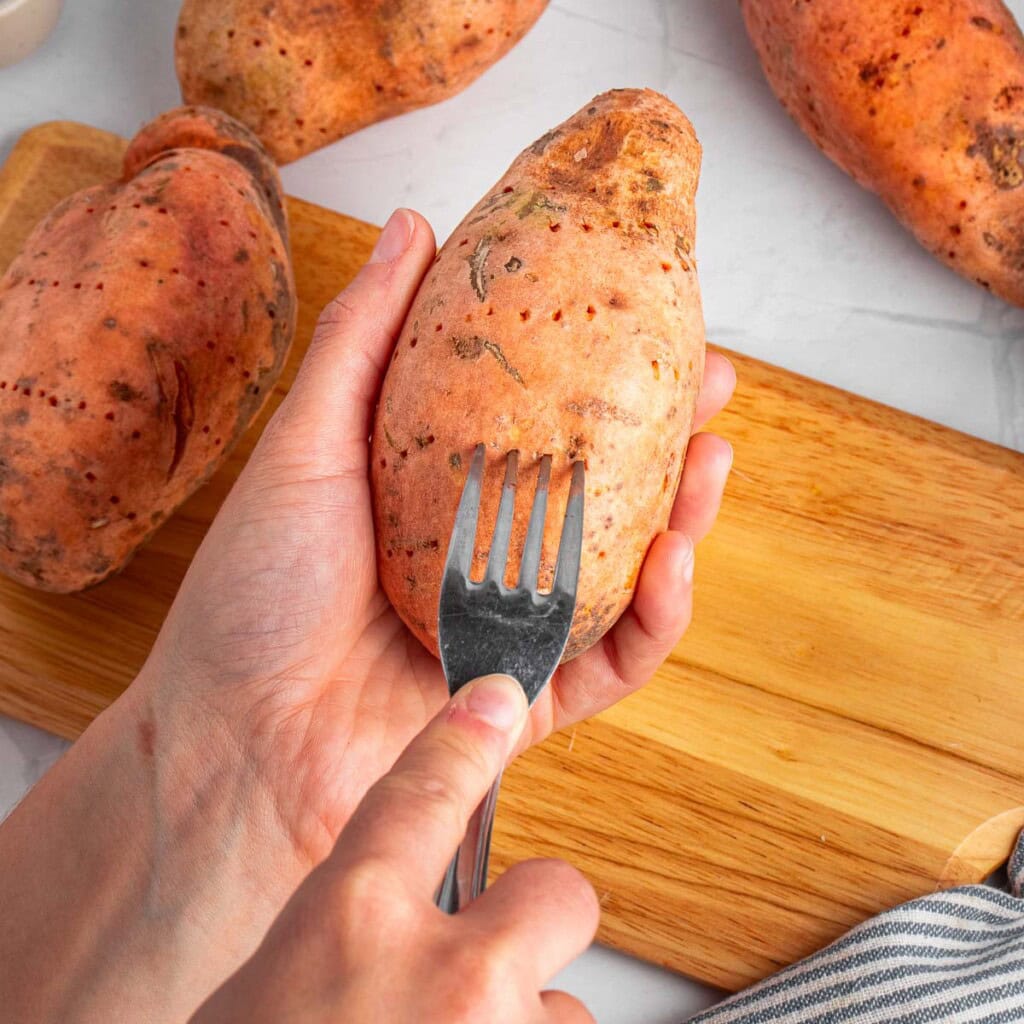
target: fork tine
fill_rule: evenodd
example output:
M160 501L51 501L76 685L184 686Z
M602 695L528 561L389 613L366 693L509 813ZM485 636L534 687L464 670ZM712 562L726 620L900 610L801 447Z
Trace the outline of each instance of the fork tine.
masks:
M484 580L502 583L504 579L511 531L514 517L518 460L518 451L513 450L508 453L505 476Z
M528 527L527 535L523 550L517 587L527 589L532 592L536 590L539 566L542 550L551 464L551 455L544 455L539 464L537 484Z
M445 572L454 569L465 579L469 579L473 556L485 458L485 446L481 443L476 447L460 500L446 559Z
M583 530L584 492L585 471L583 461L576 461L573 466L570 488L559 546L553 590L559 589L564 593L575 596L581 557Z

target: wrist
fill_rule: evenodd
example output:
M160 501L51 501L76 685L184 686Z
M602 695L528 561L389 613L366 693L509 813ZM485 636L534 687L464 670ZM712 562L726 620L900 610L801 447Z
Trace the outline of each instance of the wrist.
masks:
M296 851L268 787L264 785L249 752L240 741L234 723L226 721L187 686L179 687L147 666L125 695L121 730L133 739L132 767L144 783L148 802L146 902L156 920L173 920L189 945L189 962L204 965L213 988L251 954L280 910L314 865Z
M252 953L301 874L267 803L217 723L169 712L144 674L87 731L0 827L0 987L12 1019L83 1021L120 1019L129 1006L134 1019L178 1021L187 1018L197 1005ZM24 951L45 948L48 955L36 972Z

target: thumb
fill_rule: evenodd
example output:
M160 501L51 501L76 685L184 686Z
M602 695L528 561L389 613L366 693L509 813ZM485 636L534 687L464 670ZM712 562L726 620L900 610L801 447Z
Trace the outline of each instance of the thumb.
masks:
M365 467L373 408L394 345L421 280L436 251L433 232L423 217L411 211L399 208L388 220L368 261L353 280L321 313L311 342L294 383L274 419L266 448L282 442L308 465L330 475Z
M389 772L370 789L344 829L331 859L335 870L343 871L362 861L386 864L426 898L432 896L454 850L463 838L471 815L501 770L526 722L528 707L523 687L511 677L492 674L463 685L440 713L414 738Z

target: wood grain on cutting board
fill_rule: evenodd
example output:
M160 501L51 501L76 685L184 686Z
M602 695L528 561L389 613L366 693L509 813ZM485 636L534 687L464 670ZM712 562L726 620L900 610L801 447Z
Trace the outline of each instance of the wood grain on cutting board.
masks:
M736 988L824 944L859 920L887 906L944 885L980 880L1003 859L1024 817L1024 684L1024 457L735 354L739 382L735 400L713 425L735 445L736 461L719 524L699 549L695 624L651 686L596 719L552 738L520 759L506 775L495 840L495 867L532 855L564 855L591 877L603 903L602 941L725 987ZM319 311L366 259L378 229L294 199L288 202L300 306L296 351L266 411L215 478L187 503L121 575L80 596L42 595L0 578L0 710L72 738L128 684L145 656L193 551L297 368ZM81 125L57 122L32 130L17 144L0 176L0 269L6 266L33 225L61 196L117 174L123 140Z

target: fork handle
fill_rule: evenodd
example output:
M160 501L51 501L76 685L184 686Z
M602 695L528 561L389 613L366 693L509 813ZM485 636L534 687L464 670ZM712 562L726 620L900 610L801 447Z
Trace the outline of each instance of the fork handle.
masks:
M435 899L436 905L446 913L455 914L483 892L486 887L491 839L497 801L502 776L500 772L487 794L478 806L470 819L465 836L450 863Z

